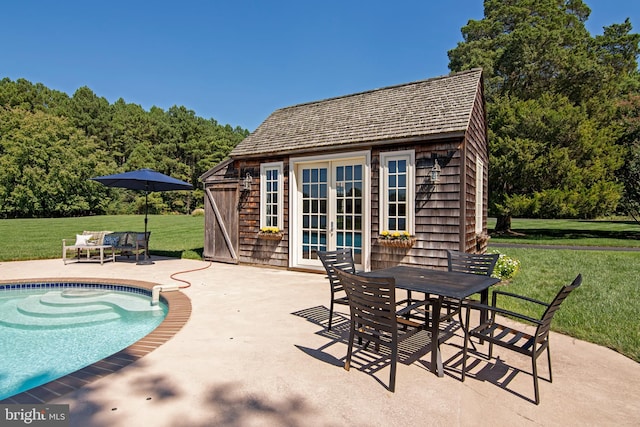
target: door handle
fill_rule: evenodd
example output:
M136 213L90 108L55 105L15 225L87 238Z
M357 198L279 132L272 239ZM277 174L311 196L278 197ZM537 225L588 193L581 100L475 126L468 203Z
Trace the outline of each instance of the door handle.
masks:
M329 232L332 233L334 232L334 222L332 221L330 221L330 227Z

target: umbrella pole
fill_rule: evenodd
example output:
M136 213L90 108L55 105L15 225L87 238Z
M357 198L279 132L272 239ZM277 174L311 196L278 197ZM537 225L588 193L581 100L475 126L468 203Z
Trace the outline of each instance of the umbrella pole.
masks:
M148 259L148 250L149 252L148 242L149 240L147 235L148 213L148 191L145 190L145 216L144 220L145 228L144 226L145 248L145 252L144 259L136 263L139 265L150 265L155 263Z

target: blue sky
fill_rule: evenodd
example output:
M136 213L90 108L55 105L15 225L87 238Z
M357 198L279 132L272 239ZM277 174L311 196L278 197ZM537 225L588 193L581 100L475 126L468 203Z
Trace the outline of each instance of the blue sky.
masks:
M112 103L120 98L149 110L153 105L166 110L173 105L184 106L199 116L253 131L272 111L283 107L448 74L448 52L462 40L460 29L471 19L483 19L483 0L433 1L425 0L389 1L331 0L261 1L257 0L209 1L75 1L22 0L5 2L0 9L0 78L25 79L71 95L80 87L86 86ZM584 0L593 12L586 26L593 35L602 34L602 27L630 18L636 32L640 32L640 2L633 0Z

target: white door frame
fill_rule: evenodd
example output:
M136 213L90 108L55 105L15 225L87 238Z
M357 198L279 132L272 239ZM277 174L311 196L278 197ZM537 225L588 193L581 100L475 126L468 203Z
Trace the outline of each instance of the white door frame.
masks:
M362 263L360 267L366 271L370 271L371 232L371 151L356 151L341 153L300 157L290 157L289 162L289 226L289 267L315 268L319 270L323 268L321 262L300 265L298 261L301 249L299 244L300 234L300 218L301 208L299 198L299 192L296 171L298 165L308 163L328 162L354 160L363 161L363 184L362 253ZM335 189L330 189L331 198L335 199Z

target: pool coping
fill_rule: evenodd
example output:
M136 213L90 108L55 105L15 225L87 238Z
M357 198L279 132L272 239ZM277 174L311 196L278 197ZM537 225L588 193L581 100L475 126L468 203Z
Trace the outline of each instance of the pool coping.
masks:
M7 398L0 400L1 404L44 404L82 387L92 382L114 373L138 360L156 349L176 335L189 320L192 310L191 299L181 291L162 292L159 297L168 305L168 311L164 320L151 332L136 342L114 354L92 364L57 379ZM134 280L118 279L76 278L48 278L9 280L0 280L0 285L30 283L81 283L121 285L151 291L158 283Z

